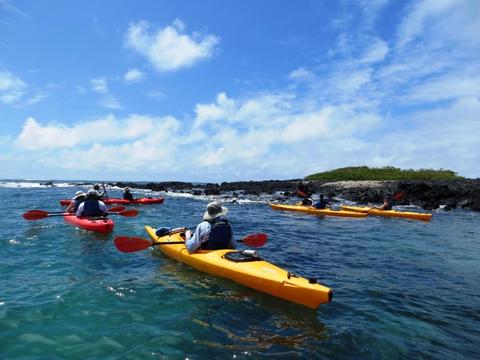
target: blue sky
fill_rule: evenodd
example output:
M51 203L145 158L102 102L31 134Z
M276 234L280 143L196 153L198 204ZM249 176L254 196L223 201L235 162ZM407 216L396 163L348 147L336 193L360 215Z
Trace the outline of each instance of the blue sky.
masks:
M282 0L244 1L24 1L0 0L0 178L213 181L288 179L345 166L392 166L404 168L448 168L468 177L480 177L480 1L427 0L421 1L287 1Z

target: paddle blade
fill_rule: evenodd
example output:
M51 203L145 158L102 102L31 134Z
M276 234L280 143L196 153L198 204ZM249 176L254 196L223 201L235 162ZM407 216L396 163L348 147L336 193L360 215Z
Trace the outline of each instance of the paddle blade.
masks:
M119 205L120 206L115 206L110 208L109 210L108 208L109 213L118 213L126 210L127 209L123 206Z
M256 233L258 234L253 234L245 236L240 242L244 243L246 246L253 247L260 247L264 245L265 245L268 236L264 233Z
M120 252L130 253L139 251L144 250L148 248L153 245L153 242L143 238L135 237L119 236L114 239L115 246Z
M394 195L393 198L395 200L401 200L405 195L406 194L405 191L401 191L403 192L400 192Z
M307 197L307 195L303 192L299 190L297 190L297 196L302 197Z
M23 218L30 221L35 220L39 220L48 217L49 213L41 210L32 210L23 214Z
M129 209L131 210L126 210L116 213L115 212L111 214L116 214L127 217L134 217L138 215L139 211L138 209Z

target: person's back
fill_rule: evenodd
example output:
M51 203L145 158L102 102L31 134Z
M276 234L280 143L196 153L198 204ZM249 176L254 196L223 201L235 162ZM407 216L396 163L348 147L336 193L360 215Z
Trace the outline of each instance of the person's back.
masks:
M323 193L320 197L319 201L314 202L313 205L315 208L320 209L325 209L327 206L327 201L325 199Z
M130 191L130 188L127 187L124 191L123 195L123 199L125 200L132 201L134 200L134 198Z
M204 214L202 223L198 224L193 235L189 230L186 234L186 246L189 253L192 253L199 249L215 250L218 249L236 249L236 244L233 237L233 231L231 226L225 216L229 210L225 207L222 207L218 202L212 202L207 205L207 210Z
M104 216L108 215L108 211L105 205L102 201L98 200L98 194L94 189L90 189L87 193L85 201L80 204L77 210L76 215L79 217L91 217Z

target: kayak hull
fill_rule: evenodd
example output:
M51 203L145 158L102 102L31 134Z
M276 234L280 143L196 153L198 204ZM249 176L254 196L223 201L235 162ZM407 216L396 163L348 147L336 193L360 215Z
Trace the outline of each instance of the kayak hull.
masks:
M164 202L165 198L161 197L159 198L141 198L131 201L120 198L112 198L102 199L103 202L108 205L113 204L129 205L142 204L146 205L149 204L160 204ZM62 206L67 206L71 203L72 199L63 199L59 201Z
M295 211L300 212L317 215L335 216L342 217L346 217L363 218L367 216L367 213L349 211L341 210L321 209L317 209L311 206L299 205L275 204L270 204L271 208L275 210Z
M331 301L333 294L331 289L317 283L310 283L307 279L293 275L287 271L263 260L247 262L233 262L223 257L226 253L234 251L230 249L214 250L200 250L190 255L184 244L159 245L156 247L166 255L178 261L186 264L198 270L217 276L229 279L248 287L316 310L321 305ZM155 234L155 229L149 226L144 227L154 243L168 244L168 242L182 241L183 239L180 233L159 237Z
M427 221L431 220L433 214L426 213L408 212L392 210L380 210L369 207L350 206L342 205L341 208L345 210L350 211L362 213L370 215L389 217L407 218L412 219L416 219L420 220Z
M64 215L64 221L68 223L84 230L92 231L98 233L107 234L113 231L114 225L114 221L110 219L106 218L91 219L87 218L79 218L74 215Z

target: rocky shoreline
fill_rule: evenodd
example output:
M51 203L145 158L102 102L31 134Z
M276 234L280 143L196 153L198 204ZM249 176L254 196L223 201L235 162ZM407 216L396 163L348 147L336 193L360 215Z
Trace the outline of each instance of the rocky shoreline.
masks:
M395 205L415 205L427 210L437 209L442 206L446 211L455 208L463 208L480 211L480 179L462 179L460 180L417 181L341 181L337 182L317 181L310 182L310 187L315 194L324 193L347 200L363 203L381 203L385 195L393 195L403 191L404 197L400 200L395 202ZM187 192L196 195L226 195L255 197L264 194L271 195L274 200L285 201L295 196L297 184L300 179L276 180L256 181L224 182L220 184L208 183L199 185L186 182L169 182L147 183L119 182L109 184L118 187L127 187L157 191Z

